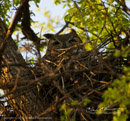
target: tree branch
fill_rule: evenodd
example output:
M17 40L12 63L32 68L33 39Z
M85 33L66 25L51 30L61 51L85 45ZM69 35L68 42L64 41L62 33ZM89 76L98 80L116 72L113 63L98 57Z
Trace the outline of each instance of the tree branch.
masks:
M2 56L5 50L6 46L6 44L8 40L11 36L15 28L15 27L20 19L21 19L22 13L23 11L22 10L24 6L26 3L27 2L30 0L22 0L22 1L17 11L16 12L14 17L11 23L10 24L5 36L3 40L1 41L0 46L0 60L1 58L0 65L1 68L2 59Z

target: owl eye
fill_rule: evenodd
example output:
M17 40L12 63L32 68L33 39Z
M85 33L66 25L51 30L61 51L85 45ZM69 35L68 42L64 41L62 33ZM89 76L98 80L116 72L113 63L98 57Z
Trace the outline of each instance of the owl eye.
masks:
M55 46L61 44L57 41L52 44L55 45Z

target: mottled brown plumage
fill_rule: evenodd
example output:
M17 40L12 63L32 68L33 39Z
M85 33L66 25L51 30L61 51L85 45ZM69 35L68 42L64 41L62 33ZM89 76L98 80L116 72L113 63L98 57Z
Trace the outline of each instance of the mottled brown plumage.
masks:
M68 57L79 54L80 53L83 51L85 51L84 47L83 46L82 40L79 37L74 30L71 30L71 32L67 34L58 35L56 34L45 34L44 36L49 40L48 43L46 54L45 53L44 59L48 59L54 61L56 61L60 59L61 58L66 57L64 56Z
M84 69L83 64L85 67L87 63L88 64L87 60L89 60L88 57L88 52L86 52L84 45L82 41L75 31L73 30L70 31L72 32L65 34L47 34L43 35L48 39L47 49L46 53L42 59L39 66L39 63L37 67L38 68L36 72L44 74L50 72L48 73L58 72L62 70L62 72L65 71L63 72L70 70L76 71L79 70Z

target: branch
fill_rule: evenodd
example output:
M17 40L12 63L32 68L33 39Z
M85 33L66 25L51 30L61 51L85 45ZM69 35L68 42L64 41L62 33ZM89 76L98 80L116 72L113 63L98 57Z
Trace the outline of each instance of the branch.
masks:
M127 7L125 1L126 0L116 0L116 2L120 4L122 7L123 12L124 11L129 15L130 15L129 12L130 12L130 8Z
M26 38L34 42L34 44L39 44L40 42L40 37L39 39L31 28L30 25L31 27L30 18L29 6L28 2L27 2L24 7L23 12L23 17L21 26L23 34L24 34Z
M67 21L64 22L66 23L60 31L55 34L59 34L63 31L64 31L65 28L68 27L69 22Z
M85 85L82 85L77 88L72 90L67 93L65 94L67 95L65 95L58 100L58 101L53 104L48 108L41 113L37 115L39 116L36 117L40 117L43 116L48 113L56 109L56 106L61 102L67 98L73 93L78 91L79 90L83 89L83 88L87 87L87 84L83 84Z
M11 23L10 24L5 36L3 40L1 41L0 46L0 56L1 62L0 60L0 65L1 67L2 60L2 56L5 50L6 46L6 44L8 40L11 36L15 28L15 27L20 19L21 19L22 13L23 12L22 9L23 9L25 4L26 4L26 2L30 1L28 0L22 0L22 1L17 11L16 12L14 17Z
M34 44L37 50L38 54L38 59L41 60L40 50L41 46L43 46L42 47L46 45L46 43L44 43L41 45L40 42L41 39L37 37L37 36L30 26L31 26L30 20L30 16L29 5L30 4L26 3L23 11L23 17L21 26L23 34L26 36L24 37L32 41Z

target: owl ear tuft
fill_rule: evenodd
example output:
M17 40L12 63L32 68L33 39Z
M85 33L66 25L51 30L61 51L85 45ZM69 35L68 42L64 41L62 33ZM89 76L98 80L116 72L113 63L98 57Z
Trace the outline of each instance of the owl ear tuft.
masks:
M43 36L47 38L48 39L55 39L55 38L54 34L44 34Z

